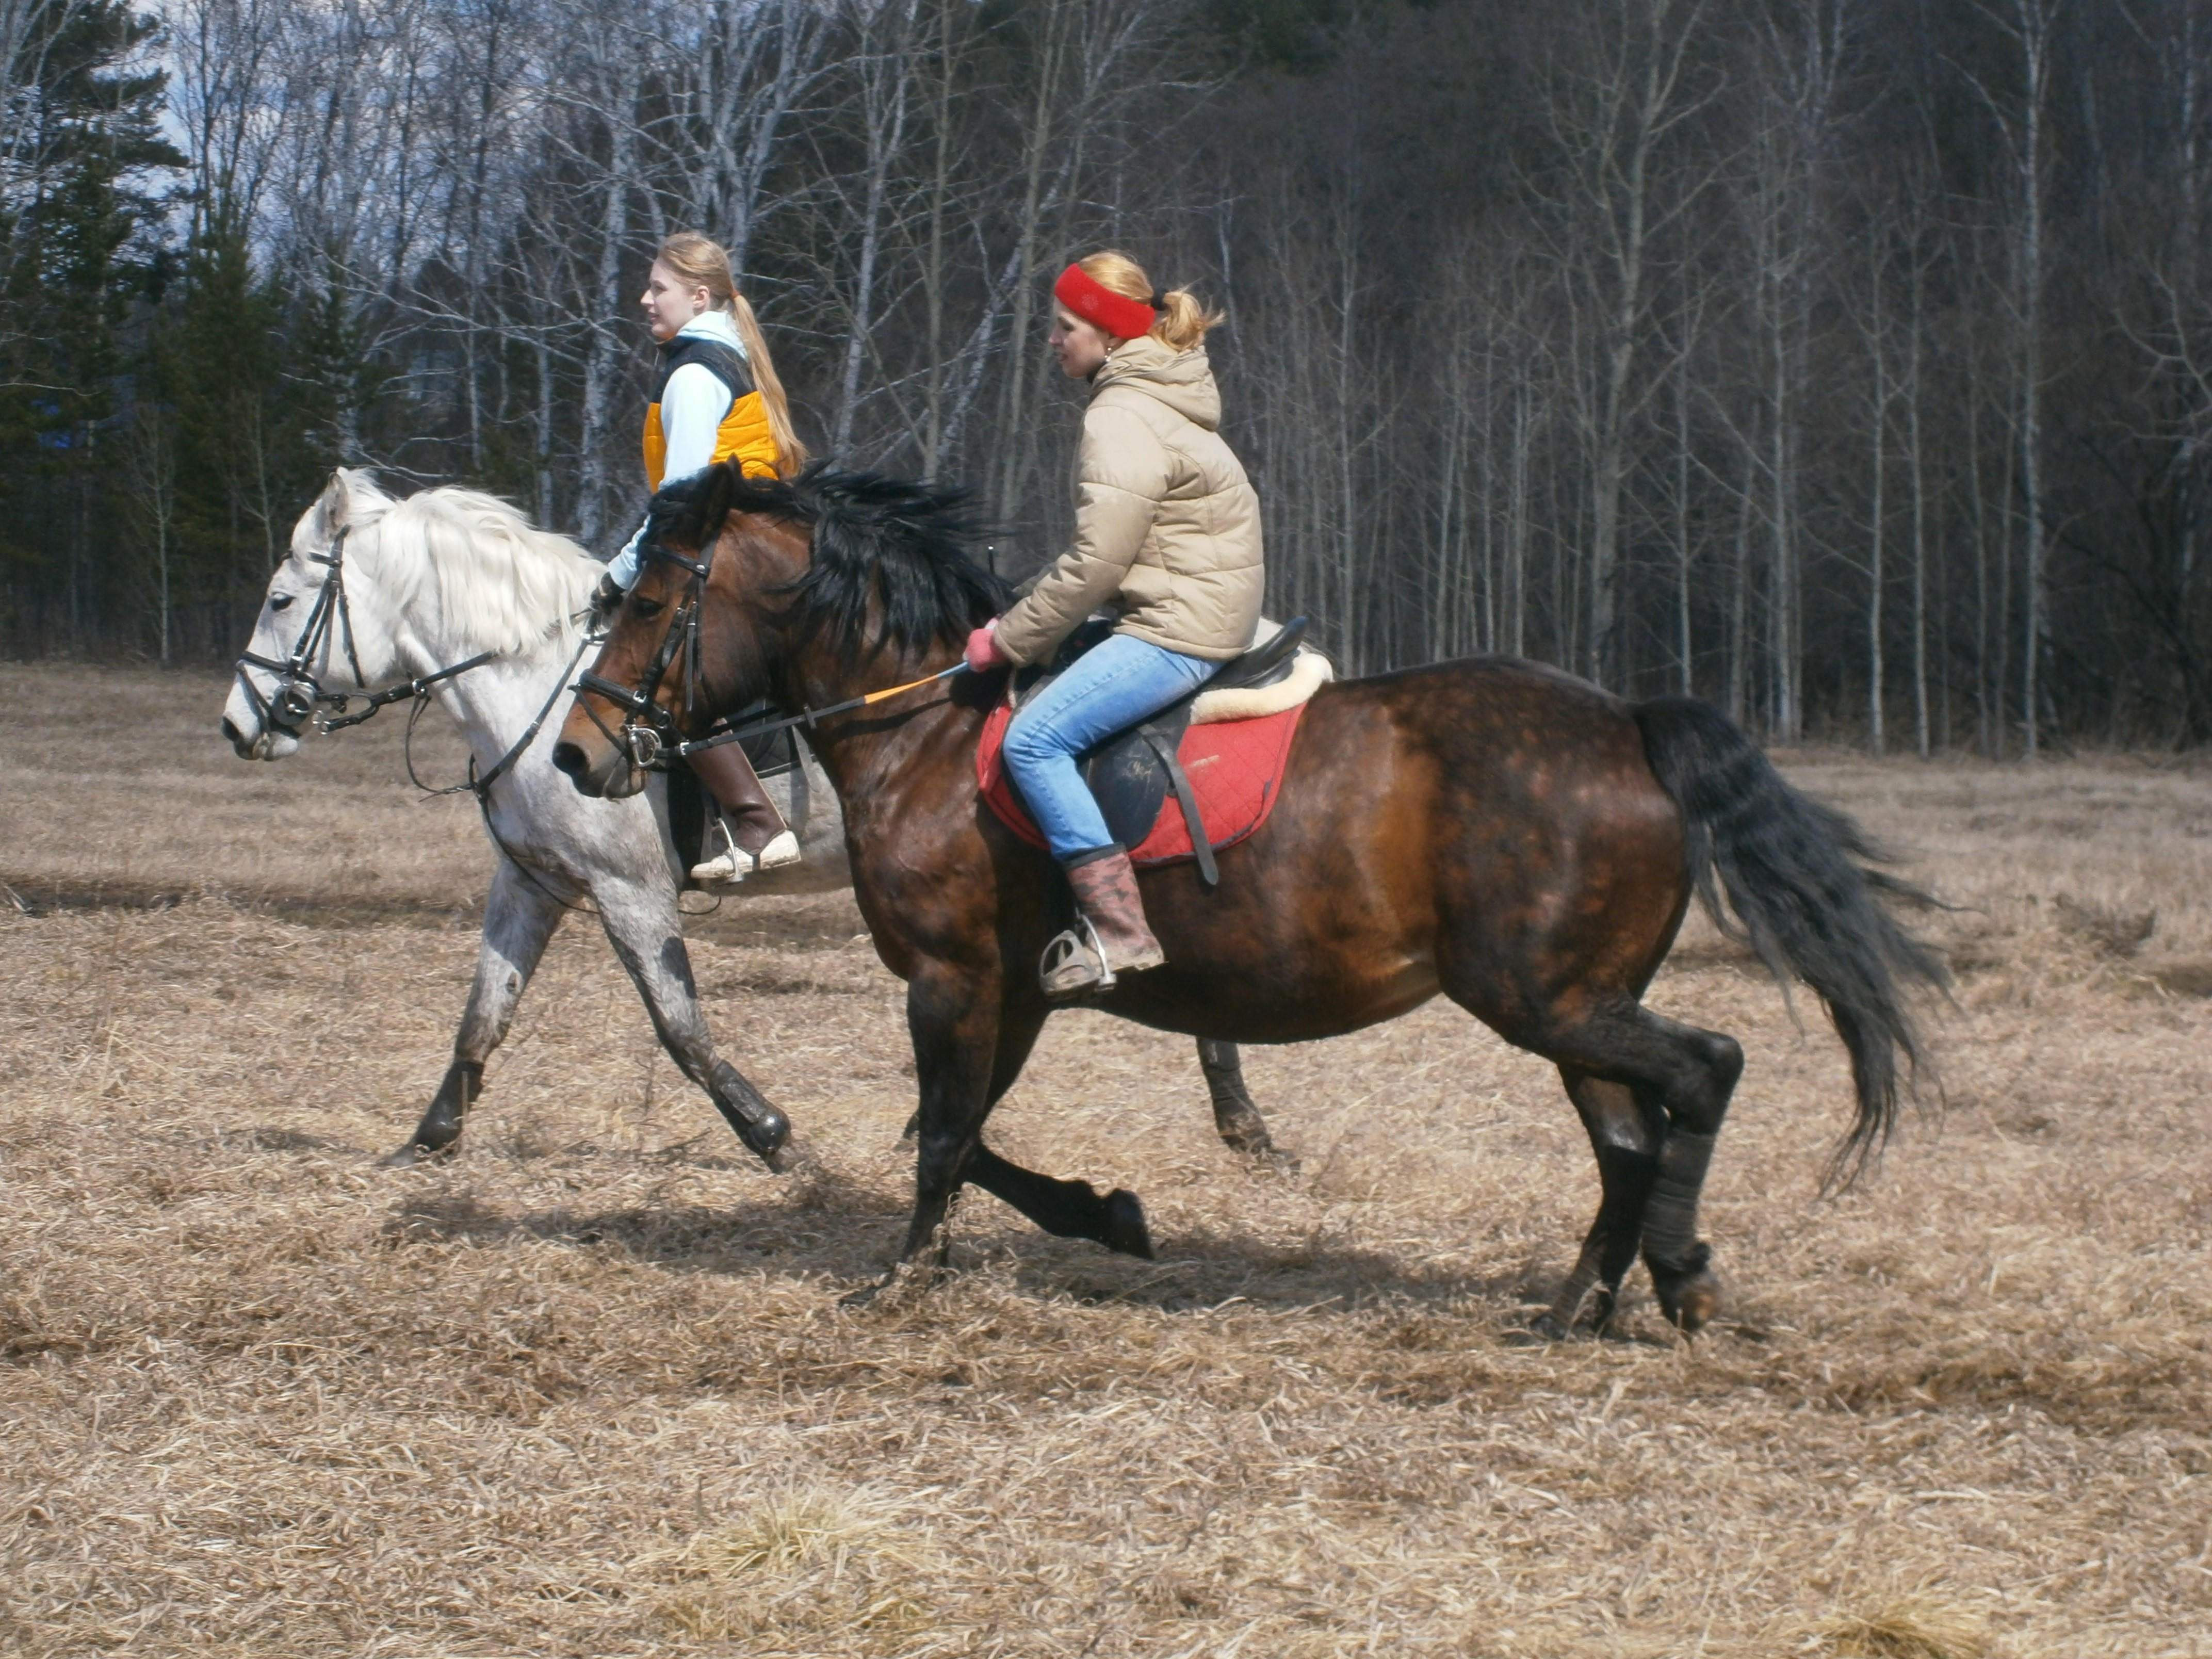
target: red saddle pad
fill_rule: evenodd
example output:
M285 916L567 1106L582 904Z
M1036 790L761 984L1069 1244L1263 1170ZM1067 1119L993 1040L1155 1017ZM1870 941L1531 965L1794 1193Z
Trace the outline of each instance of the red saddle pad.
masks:
M1225 848L1249 836L1264 823L1276 803L1289 751L1304 703L1279 713L1247 720L1190 726L1183 736L1177 755L1191 782L1212 848ZM979 742L975 763L979 788L999 818L1020 837L1042 848L1047 844L1002 766L1000 748L1012 711L1002 702L989 716ZM1133 862L1147 866L1194 858L1194 844L1178 799L1170 788L1149 834L1130 854Z

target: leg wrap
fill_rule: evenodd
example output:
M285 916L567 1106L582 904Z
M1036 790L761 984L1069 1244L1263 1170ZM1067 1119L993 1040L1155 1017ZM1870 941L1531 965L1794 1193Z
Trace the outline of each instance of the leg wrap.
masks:
M1644 1216L1643 1236L1646 1260L1656 1271L1675 1277L1694 1273L1705 1267L1709 1252L1697 1242L1696 1227L1698 1202L1717 1138L1714 1135L1686 1133L1678 1129L1669 1132L1659 1154L1657 1176Z
M789 1137L789 1120L757 1092L728 1062L719 1060L713 1069L710 1095L717 1107L747 1147L765 1159L771 1158Z

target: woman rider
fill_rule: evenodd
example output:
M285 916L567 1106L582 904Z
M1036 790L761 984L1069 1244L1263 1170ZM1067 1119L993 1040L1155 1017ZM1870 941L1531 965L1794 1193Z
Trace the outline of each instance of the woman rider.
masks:
M696 231L670 236L657 251L641 304L661 356L644 424L645 470L651 489L689 477L716 462L735 459L746 475L791 477L804 465L807 453L793 430L787 400L753 311L735 287L728 255L721 246ZM691 871L699 881L735 882L750 873L797 863L801 855L798 842L763 789L741 745L732 743L697 752L689 763L720 806L725 851ZM602 595L629 589L637 579L642 525L610 564Z
M1127 851L1115 841L1075 763L1079 754L1188 694L1248 646L1261 614L1264 580L1260 511L1243 467L1218 433L1220 400L1202 342L1218 319L1185 289L1157 295L1145 272L1126 255L1109 250L1078 261L1059 276L1051 343L1065 374L1091 382L1079 459L1075 542L1004 615L970 635L967 660L976 669L1043 662L1077 625L1103 605L1116 613L1114 632L1019 708L1004 739L1004 763L1067 875L1088 929L1061 934L1048 949L1040 971L1048 994L1072 995L1165 959L1146 922Z

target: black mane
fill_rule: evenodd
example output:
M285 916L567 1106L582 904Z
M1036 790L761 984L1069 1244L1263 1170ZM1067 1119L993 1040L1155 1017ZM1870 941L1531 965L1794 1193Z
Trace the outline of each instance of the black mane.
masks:
M726 462L662 492L653 504L672 541L695 548L708 546L731 512L779 518L809 527L812 554L807 574L782 591L793 596L799 643L826 636L849 667L891 645L909 654L940 641L955 641L1006 608L1012 595L1007 583L971 557L968 550L988 534L969 489L812 464L794 480L746 477Z

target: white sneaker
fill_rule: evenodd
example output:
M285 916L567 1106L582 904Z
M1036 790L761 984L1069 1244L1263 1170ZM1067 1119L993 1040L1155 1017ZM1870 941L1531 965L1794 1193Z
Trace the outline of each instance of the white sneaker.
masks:
M691 878L704 883L736 884L750 875L801 863L803 854L796 836L787 828L772 839L758 854L749 854L726 839L726 850L720 856L692 866Z

